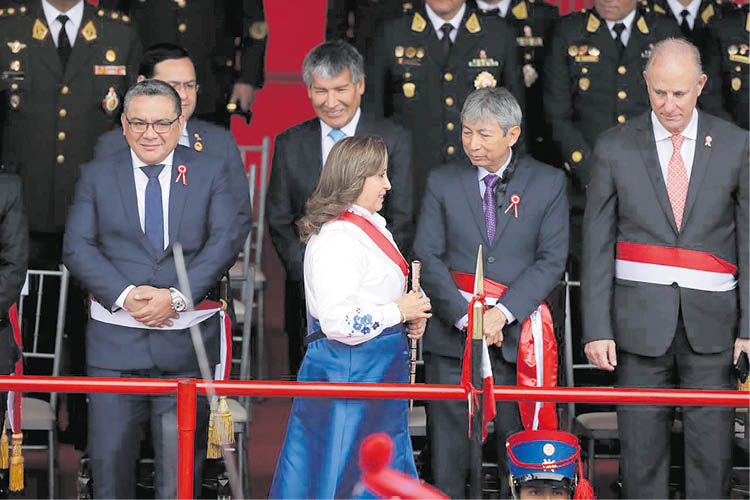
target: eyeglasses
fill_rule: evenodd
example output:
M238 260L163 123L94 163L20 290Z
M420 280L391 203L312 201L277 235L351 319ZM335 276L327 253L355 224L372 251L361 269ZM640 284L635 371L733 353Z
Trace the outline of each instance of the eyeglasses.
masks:
M140 134L146 133L150 125L157 134L164 134L168 132L173 124L179 119L179 116L171 121L161 120L152 123L136 119L132 120L126 117L126 120L133 132Z
M199 84L195 81L190 81L188 82L166 82L179 92L182 88L187 92L197 92L199 88Z

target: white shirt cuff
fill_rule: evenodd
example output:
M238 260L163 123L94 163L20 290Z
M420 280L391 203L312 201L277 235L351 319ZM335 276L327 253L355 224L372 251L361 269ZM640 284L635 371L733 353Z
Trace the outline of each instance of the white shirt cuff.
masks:
M382 309L383 319L383 323L385 328L396 325L401 322L402 317L400 309L396 303L392 303L390 304L386 304Z
M499 303L495 305L502 311L502 312L506 318L507 322L507 324L511 324L515 319L515 317L503 304Z
M468 314L466 314L455 323L454 326L459 330L460 330L466 327L468 323Z
M115 302L112 308L112 312L114 312L118 309L123 309L124 307L125 301L130 291L137 287L133 286L135 285L130 285L124 289L124 290L119 296Z

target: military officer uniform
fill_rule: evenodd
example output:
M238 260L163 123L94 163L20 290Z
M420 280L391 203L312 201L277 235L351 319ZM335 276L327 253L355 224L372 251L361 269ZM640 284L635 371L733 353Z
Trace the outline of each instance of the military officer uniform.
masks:
M711 41L710 31L712 26L724 17L737 10L737 6L734 1L714 0L694 0L686 7L670 4L668 0L641 0L642 3L656 12L674 18L679 25L683 37L692 43L699 49L703 64L703 71L707 74L708 79L700 98L701 109L726 119L731 119L722 107L721 90L721 79L719 65L712 62L709 56Z
M423 6L410 15L386 22L376 37L367 59L367 87L364 97L366 109L393 119L413 132L414 207L419 208L429 170L437 166L463 157L460 114L465 99L471 91L483 86L504 86L523 104L523 85L517 63L517 53L512 31L503 19L481 16L475 7L466 4L449 54L444 57L441 42Z
M513 33L517 49L517 57L525 90L526 141L528 150L537 160L554 165L561 164L556 149L552 143L550 127L546 124L543 101L544 61L545 55L551 41L554 24L558 17L558 8L541 0L510 0L506 13L502 11L502 7L493 9L479 9L482 14L488 16L498 15L503 16Z
M421 0L410 1L400 0L328 0L327 4L326 25L326 40L330 41L339 39L344 40L352 45L362 54L366 54L377 27L384 21L411 14L414 9L414 3ZM350 25L350 15L353 19L353 25Z
M200 88L200 94L195 114L199 118L227 125L229 116L226 109L232 90L232 85L237 82L251 85L257 89L264 85L264 63L267 31L262 0L100 0L103 5L110 5L132 16L137 25L144 49L158 43L172 43L183 47L189 52L194 63ZM239 67L235 63L238 49L242 55ZM239 48L234 44L237 37L241 40Z
M708 58L720 67L721 81L721 91L724 109L731 115L731 119L739 126L748 129L748 115L750 91L749 81L750 71L750 50L748 46L750 33L750 4L745 3L742 7L728 14L722 19L713 24L711 28L712 38L711 51Z

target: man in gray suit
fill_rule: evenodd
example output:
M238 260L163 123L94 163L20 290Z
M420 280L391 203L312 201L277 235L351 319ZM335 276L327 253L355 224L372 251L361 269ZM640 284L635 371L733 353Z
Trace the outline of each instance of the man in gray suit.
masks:
M619 386L706 389L730 389L730 367L743 351L750 351L748 324L748 134L738 127L694 108L706 81L697 49L685 40L668 39L656 45L644 72L652 111L600 135L591 162L593 173L588 189L584 221L583 290L585 352L591 362L603 370L617 370ZM672 408L624 406L618 409L624 491L625 498L667 498ZM687 498L725 498L729 496L734 408L683 407L686 491Z
M475 91L466 99L462 112L462 143L467 158L438 167L430 173L420 214L414 248L415 255L423 262L422 285L433 301L435 316L429 321L424 339L426 382L436 384L458 384L460 380L461 358L466 337L467 311L466 287L460 281L475 271L478 245L484 245L485 291L491 280L508 288L484 317L484 331L489 348L495 385L516 385L516 370L521 326L540 306L562 276L568 252L568 207L565 176L562 171L523 156L511 148L520 136L521 109L512 95L505 88L486 88ZM468 465L467 406L465 401L431 401L428 407L429 434L431 438L432 465L436 486L452 497L464 498ZM495 431L502 484L501 497L509 497L508 472L505 460L505 439L522 427L516 403L497 404Z

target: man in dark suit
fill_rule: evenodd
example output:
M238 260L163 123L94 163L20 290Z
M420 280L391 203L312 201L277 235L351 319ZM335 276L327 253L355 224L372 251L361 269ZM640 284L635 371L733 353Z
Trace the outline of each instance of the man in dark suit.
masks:
M463 157L460 138L460 109L469 93L476 88L502 86L509 89L521 104L524 93L513 32L501 18L481 18L474 4L461 0L427 0L411 14L386 22L376 36L367 58L368 87L364 97L365 109L389 117L412 132L414 159L413 163L415 182L413 186L415 209L419 209L427 177L431 168Z
M724 110L728 112L735 124L747 130L749 126L750 90L750 51L748 39L750 35L750 4L746 3L740 8L735 9L723 18L715 22L711 28L712 42L707 63L719 67L721 83L721 92Z
M512 147L520 136L521 108L507 89L477 90L466 99L461 116L463 146L468 159L447 164L433 171L429 177L418 224L414 248L415 257L422 261L422 285L433 301L434 317L429 321L424 341L426 382L436 384L459 384L462 352L466 337L468 295L474 292L463 288L452 272L474 274L478 246L483 245L484 276L508 288L484 316L484 331L489 350L496 385L516 385L516 371L521 325L538 310L563 273L568 249L568 207L564 172L518 154ZM428 422L432 456L432 467L436 486L455 499L465 497L469 442L466 433L468 419L466 401L430 401L428 405ZM510 434L522 429L517 403L497 404L495 432L499 460L502 498L509 497L508 470L505 455L505 441Z
M118 9L131 16L138 27L142 43L146 47L159 43L171 43L186 48L193 57L202 94L196 113L200 118L218 123L224 126L228 125L228 103L248 113L256 90L262 87L264 82L265 52L268 32L262 0L99 0L102 5ZM239 47L235 44L238 38L240 42Z
M218 158L177 145L184 122L180 97L171 86L158 80L146 80L133 86L125 96L122 124L129 147L87 164L82 170L68 222L64 246L64 262L92 293L91 316L87 331L87 372L89 376L179 378L200 376L198 362L186 324L195 313L187 310L188 304L201 302L234 260L232 219L235 209L229 187L229 180ZM89 446L96 498L133 498L135 493L134 468L142 427L150 420L156 456L156 495L160 498L175 497L177 468L176 403L174 397L90 394ZM215 314L199 323L209 363L216 364L219 352L219 315ZM202 461L205 456L207 406L204 399L198 406L198 428L195 441L196 477L200 477ZM192 297L179 289L172 247L179 242L183 247Z
M627 387L706 389L731 389L731 364L750 349L748 325L748 241L749 151L747 131L694 108L706 80L697 48L683 40L667 40L655 46L644 74L653 111L637 116L627 124L605 132L599 137L591 160L592 180L588 187L584 227L583 294L585 351L590 361L601 369L617 372L618 386ZM621 406L618 411L624 498L667 498L670 460L670 431L674 414L673 408ZM730 492L734 408L683 407L686 498L727 498Z
M408 252L411 246L413 229L412 172L411 136L404 128L390 121L360 110L361 97L365 89L364 65L361 55L350 45L341 41L320 44L308 54L303 65L303 75L316 117L294 126L278 135L276 139L267 199L267 215L271 240L286 269L285 306L286 331L289 336L290 372L295 375L302 360L303 352L302 340L306 333L303 281L303 262L304 250L295 224L305 213L305 205L318 183L321 170L334 143L345 136L377 135L383 138L387 145L389 158L388 171L393 186L386 200L383 212L396 242L402 251Z
M186 121L179 138L180 145L221 158L226 174L230 180L229 186L237 209L235 225L240 228L245 226L252 220L252 209L249 196L249 191L244 163L231 132L227 129L194 117L197 106L199 86L197 82L195 68L189 53L184 48L164 42L148 48L141 59L138 72L138 82L153 78L169 83L180 95L182 107L182 115ZM102 135L97 142L95 148L95 156L100 157L129 146L121 129L117 128ZM234 252L240 252L245 240L239 233L234 241Z
M543 91L545 75L544 59L552 40L552 29L559 16L557 7L544 1L528 0L476 0L482 15L502 17L512 30L517 48L517 59L524 85L526 133L529 151L537 160L554 165L560 164L558 151L552 142L551 130L546 121L543 100Z

